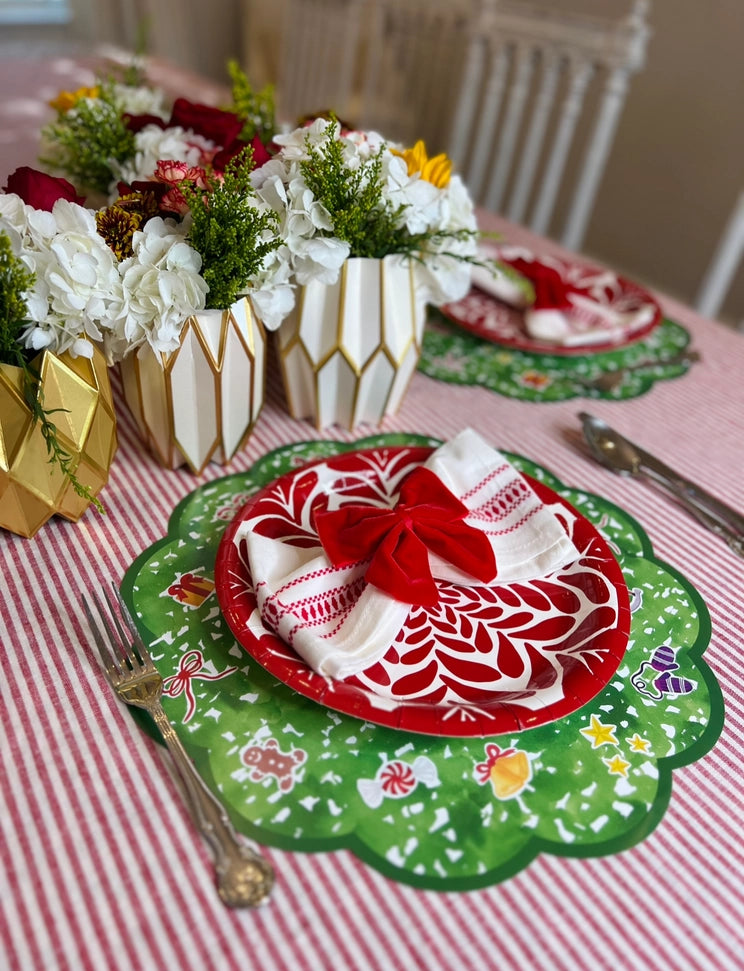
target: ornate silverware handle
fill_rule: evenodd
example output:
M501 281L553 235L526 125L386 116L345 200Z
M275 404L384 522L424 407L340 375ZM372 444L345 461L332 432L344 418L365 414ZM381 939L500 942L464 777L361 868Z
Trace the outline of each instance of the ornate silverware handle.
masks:
M708 519L718 523L725 530L741 543L744 543L744 516L725 504L709 493L682 476L665 464L636 446L636 450L640 459L640 468L658 483L666 487L683 502L692 511L698 510Z
M224 903L230 907L257 906L268 900L274 881L274 873L269 863L247 845L239 840L224 808L205 785L171 725L158 699L145 706L155 721L174 760L185 789L186 803L197 826L214 853L218 892Z

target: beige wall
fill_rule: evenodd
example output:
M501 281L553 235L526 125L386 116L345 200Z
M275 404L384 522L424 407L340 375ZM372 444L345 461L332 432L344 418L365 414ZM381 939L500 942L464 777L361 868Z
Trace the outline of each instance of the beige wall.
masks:
M654 0L650 10L652 32L645 70L634 78L584 246L585 250L638 278L690 302L694 300L699 283L727 219L744 184L744 3L740 0ZM740 274L722 315L744 320L744 274Z

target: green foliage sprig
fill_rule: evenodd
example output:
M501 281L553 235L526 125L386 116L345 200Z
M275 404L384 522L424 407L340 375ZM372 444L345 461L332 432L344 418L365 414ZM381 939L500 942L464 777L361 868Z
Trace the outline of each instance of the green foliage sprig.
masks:
M30 290L35 282L35 276L13 252L9 235L0 229L0 363L23 367L26 361L21 342L21 335L24 327L27 308L24 293Z
M124 162L135 154L135 135L126 125L115 103L113 81L100 81L98 98L82 98L69 111L59 111L56 120L43 128L42 135L51 148L49 154L41 159L43 163L61 171L76 185L101 192L107 192L113 177L111 166L112 161Z
M246 74L235 60L228 60L227 69L232 82L232 102L231 109L244 124L240 137L248 143L258 134L266 145L276 133L275 102L274 86L270 84L258 91L254 90Z
M335 136L335 121L330 121L326 129L325 140L317 145L311 144L310 135L306 136L305 144L308 157L300 162L302 174L309 188L328 211L333 222L333 235L350 244L350 257L382 258L392 253L405 254L418 259L429 245L438 245L445 241L464 240L477 235L470 230L409 232L404 221L405 205L396 206L383 197L385 185L382 174L383 148L362 161L358 167L350 168L345 160L343 144Z
M104 511L102 504L92 493L90 487L80 482L72 467L73 458L60 443L56 426L49 416L66 409L45 409L39 374L30 364L21 341L21 334L26 324L27 306L24 293L31 289L35 282L35 276L13 252L9 235L0 229L0 363L7 364L20 368L23 374L22 391L25 402L30 411L33 425L38 423L46 448L50 463L56 463L64 476L68 479L75 493L93 504L100 512Z
M254 204L256 197L250 178L253 165L253 152L248 146L227 165L222 179L210 175L207 191L187 182L180 183L179 187L189 207L192 223L189 233L189 243L202 257L201 274L209 286L206 308L223 309L232 305L262 268L265 258L281 244L277 235L278 217L272 210L260 211ZM261 238L269 232L271 238Z

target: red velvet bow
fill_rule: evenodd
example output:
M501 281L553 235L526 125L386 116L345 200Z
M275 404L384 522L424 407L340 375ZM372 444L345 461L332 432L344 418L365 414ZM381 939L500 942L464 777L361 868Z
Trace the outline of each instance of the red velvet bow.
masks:
M397 600L417 605L432 606L438 602L438 591L428 563L429 550L467 574L484 582L492 580L497 573L494 553L485 534L463 522L469 511L431 470L421 467L409 474L402 483L397 505L389 510L362 504L348 504L334 511L316 512L315 523L323 547L331 562L337 566L346 566L359 561L371 560L364 579Z
M528 280L533 286L535 293L535 299L531 309L547 309L566 310L571 309L573 305L568 298L570 294L586 292L569 283L563 278L558 270L537 260L527 260L520 258L500 259L504 264L514 269Z

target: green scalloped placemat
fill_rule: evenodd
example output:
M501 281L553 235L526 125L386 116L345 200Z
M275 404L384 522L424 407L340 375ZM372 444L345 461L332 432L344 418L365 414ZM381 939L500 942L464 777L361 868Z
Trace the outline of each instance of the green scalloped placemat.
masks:
M552 355L514 350L479 338L450 323L433 309L430 313L430 325L425 332L419 369L430 377L454 384L483 386L504 396L532 402L555 402L580 397L589 399L624 400L644 394L657 382L683 376L688 370L687 364L667 364L663 362L688 346L691 336L682 326L669 320L663 320L647 338L622 348L585 355ZM581 387L580 381L594 380L602 374L642 362L652 362L641 370L628 373L616 388L607 392Z
M538 853L587 858L619 852L643 840L660 821L670 800L673 769L699 759L714 745L723 725L723 702L718 684L702 657L710 636L709 615L698 593L679 573L654 557L648 538L633 518L603 498L564 486L546 470L522 456L509 455L516 466L555 488L602 531L618 557L632 594L634 608L628 652L609 685L588 704L565 719L517 734L475 739L435 738L379 727L327 709L280 684L238 646L222 616L213 589L214 557L226 526L247 497L283 473L310 460L353 449L405 444L439 444L436 440L404 434L382 434L346 445L328 441L298 443L272 451L248 470L200 486L179 504L170 519L168 535L145 551L128 570L121 589L165 680L164 706L190 756L228 810L236 828L267 846L315 852L346 848L392 879L432 890L462 890L495 884L524 869Z

